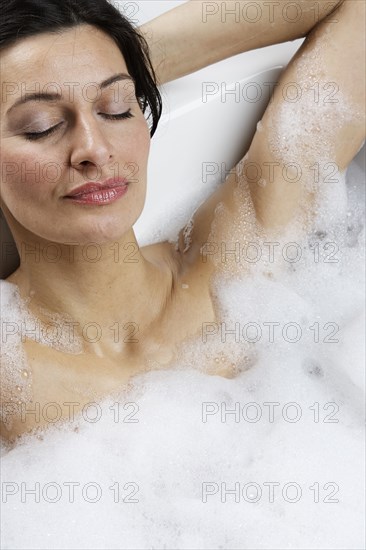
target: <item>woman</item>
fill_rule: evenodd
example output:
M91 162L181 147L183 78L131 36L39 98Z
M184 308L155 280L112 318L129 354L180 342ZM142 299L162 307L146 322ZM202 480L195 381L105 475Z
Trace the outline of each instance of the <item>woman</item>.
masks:
M222 243L242 222L244 205L248 219L255 215L255 223L247 227L245 237L253 239L253 231L268 235L292 226L294 231L305 227L314 212L318 190L311 168L318 160L335 162L341 171L345 169L364 142L364 83L358 69L364 65L364 2L346 0L333 3L298 1L296 16L274 10L258 18L253 22L246 17L224 18L220 8L233 9L238 2L219 3L220 9L207 11L208 2L190 1L141 27L141 37L107 0L70 0L62 4L55 0L7 0L0 29L2 97L1 108L1 207L20 253L20 267L5 280L16 285L29 311L41 328L53 320L69 331L63 345L45 345L44 339L30 335L24 342L28 395L19 395L10 375L2 386L2 403L25 404L29 408L51 402L59 403L66 419L71 409L65 404L76 403L75 414L85 403L99 399L126 384L132 376L150 368L169 368L182 341L201 332L202 323L217 320L211 285L212 276L231 269L209 256L202 262L201 248L210 238ZM154 80L161 84L237 53L307 35L305 42L282 75L246 156L223 184L197 211L188 240L186 227L180 233L177 246L165 241L139 249L132 227L144 207L149 146L161 112L161 100ZM19 408L12 412L12 424L1 423L1 436L10 439L47 423L45 419L29 414L23 422ZM329 83L337 84L335 100L314 103L305 92L296 103L282 93L293 82L308 92L316 82L323 93ZM266 183L245 172L245 166L254 162L264 170L270 166L280 167ZM295 155L304 172L299 184L293 185L282 174ZM91 260L89 244L98 247L98 261ZM152 120L150 130L144 115L148 107ZM215 214L219 202L224 206L223 215ZM1 371L10 372L6 356ZM296 128L283 123L289 115ZM143 35L150 48L152 66Z

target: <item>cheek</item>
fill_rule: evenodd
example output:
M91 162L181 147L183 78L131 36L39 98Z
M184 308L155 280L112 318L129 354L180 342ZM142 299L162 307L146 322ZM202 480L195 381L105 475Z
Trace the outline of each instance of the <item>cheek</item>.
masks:
M150 133L145 119L136 121L132 130L122 139L124 139L118 152L118 157L123 159L124 164L122 172L126 177L132 181L142 183L146 182L146 178L148 159L150 148Z
M44 189L52 187L52 178L54 178L52 171L56 171L56 163L52 162L48 159L38 156L29 148L20 149L18 145L11 148L4 148L1 157L1 196L11 211L12 207L21 204L25 202L29 205L32 201L42 202L42 197L45 197Z

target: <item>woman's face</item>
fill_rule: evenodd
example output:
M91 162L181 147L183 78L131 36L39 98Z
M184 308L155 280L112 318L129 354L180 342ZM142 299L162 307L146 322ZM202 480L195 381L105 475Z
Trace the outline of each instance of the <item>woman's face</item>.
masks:
M86 24L57 34L45 34L27 38L3 50L1 54L1 205L15 237L24 239L36 236L51 242L85 244L89 242L105 243L119 238L129 231L141 213L145 202L147 165L150 142L149 128L134 94L133 79L127 79L128 73L124 58L114 41L98 29ZM127 192L119 198L107 204L84 204L64 197L77 188L89 182L102 182L113 177L125 178L129 181ZM39 99L26 101L34 93L49 94ZM34 135L52 128L51 132L42 136ZM110 118L125 113L124 118Z

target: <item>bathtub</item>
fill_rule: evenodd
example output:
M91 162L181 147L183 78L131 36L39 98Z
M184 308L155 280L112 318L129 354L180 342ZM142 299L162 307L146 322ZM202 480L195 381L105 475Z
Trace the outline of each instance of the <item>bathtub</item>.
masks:
M362 232L355 223L361 219L365 172L365 146L354 159L347 173L353 224L348 224L351 237L343 251L346 261L334 264L321 261L292 266L277 280L268 280L258 271L255 278L224 287L221 297L229 323L254 321L262 327L269 322L285 324L290 320L302 327L304 337L298 342L260 340L257 364L233 380L209 375L194 367L208 347L202 344L187 350L186 359L168 372L157 371L142 375L127 395L122 392L118 402L107 398L97 410L75 422L76 431L60 427L43 438L25 437L18 446L2 450L2 549L29 548L92 549L252 549L279 550L283 548L336 550L362 548L364 504L363 477L364 355L362 345L364 330ZM175 237L198 205L218 187L230 169L244 156L269 99L269 91L302 41L298 40L235 56L160 87L165 108L157 131L152 140L148 171L148 188L145 209L134 227L140 245ZM164 1L118 2L122 10L140 24L183 2ZM338 344L328 344L329 323L336 323L342 336ZM221 83L228 89L240 89L240 102L228 94L224 102ZM317 340L313 334L316 323L322 332ZM75 482L74 500L70 500L69 487ZM212 353L218 353L224 346L212 344ZM226 347L238 348L236 341Z

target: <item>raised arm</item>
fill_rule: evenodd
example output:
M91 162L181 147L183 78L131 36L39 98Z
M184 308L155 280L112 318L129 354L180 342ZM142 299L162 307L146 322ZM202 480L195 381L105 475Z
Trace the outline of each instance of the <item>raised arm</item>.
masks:
M343 0L295 0L288 2L270 0L217 2L197 0L190 0L141 26L140 30L149 44L153 66L160 84L167 82L191 73L211 64L246 51L303 37L307 35L317 23L333 11Z
M366 3L362 0L345 0L311 31L282 74L248 151L222 185L193 214L190 248L185 247L185 229L179 235L179 248L187 262L192 265L210 268L211 259L216 270L225 269L228 264L221 261L220 249L221 243L250 242L255 240L258 229L269 236L290 228L294 237L296 231L310 228L317 211L318 198L325 193L332 192L341 180L337 170L344 171L362 145L365 138L365 17ZM215 242L218 250L203 263L201 252L208 242ZM332 208L331 199L328 195L328 208Z

